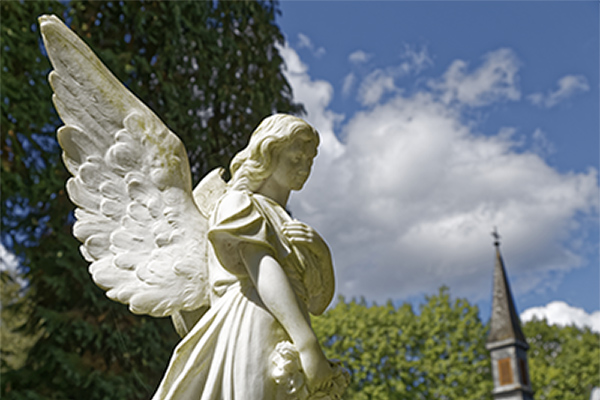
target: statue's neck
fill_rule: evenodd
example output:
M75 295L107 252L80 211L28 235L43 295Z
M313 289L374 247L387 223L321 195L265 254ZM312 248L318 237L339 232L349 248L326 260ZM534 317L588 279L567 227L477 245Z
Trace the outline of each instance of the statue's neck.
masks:
M270 176L259 188L256 192L275 201L285 209L290 195L290 190L281 186L273 178L272 180Z

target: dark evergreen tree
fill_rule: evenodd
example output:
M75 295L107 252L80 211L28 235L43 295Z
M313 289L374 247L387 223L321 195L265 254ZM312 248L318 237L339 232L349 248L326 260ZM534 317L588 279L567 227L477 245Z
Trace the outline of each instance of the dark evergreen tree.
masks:
M19 256L22 273L29 284L22 294L29 304L24 333L40 338L29 352L24 365L17 369L9 369L2 375L2 397L36 399L143 399L151 397L178 339L169 320L131 315L126 306L109 301L93 283L87 271L87 264L78 253L78 244L71 234L73 204L66 197L64 185L68 176L60 160L60 152L55 139L55 130L61 124L51 104L51 91L46 80L50 65L42 51L37 19L40 14L54 13L63 18L90 46L119 78L180 136L188 149L195 182L215 166L227 166L231 157L246 144L249 135L261 119L274 112L300 113L303 109L292 101L291 90L282 73L283 63L276 46L284 40L275 20L278 10L275 2L225 2L183 1L60 2L46 1L7 1L1 3L2 93L1 139L2 147L2 243ZM21 300L10 306L19 307Z

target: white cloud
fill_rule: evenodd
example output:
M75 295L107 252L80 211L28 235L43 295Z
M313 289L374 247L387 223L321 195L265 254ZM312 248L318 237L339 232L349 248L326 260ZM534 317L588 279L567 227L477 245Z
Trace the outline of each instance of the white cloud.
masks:
M403 61L398 65L382 69L378 68L367 74L359 85L357 99L362 105L369 106L380 102L386 94L398 92L399 90L395 83L396 79L412 74L417 74L433 64L425 46L418 50L406 43L400 56ZM355 56L355 60L363 60L365 56L363 52L355 52L350 56ZM348 95L351 89L351 85L344 85L343 90L343 95ZM354 74L352 84L357 79Z
M394 77L392 73L379 69L377 69L369 74L363 81L360 86L358 94L358 100L364 105L372 105L379 102L383 95L389 92L394 92L398 90L395 85L394 81Z
M305 35L301 33L299 33L298 36L298 48L309 48L309 49L313 47L312 41Z
M497 225L503 237L503 251L517 291L548 288L556 275L578 266L582 261L570 242L578 229L576 215L595 215L598 192L597 172L562 174L552 168L537 153L516 151L511 127L494 134L482 135L474 131L474 122L467 119L460 108L440 94L439 87L422 89L409 96L393 89L393 96L383 103L373 100L369 109L357 113L341 125L342 117L327 109L334 93L330 83L312 80L305 66L288 74L296 99L307 106L307 119L321 132L323 139L312 177L303 191L292 195L291 208L297 217L309 223L321 232L331 246L335 259L339 293L349 296L363 295L372 300L397 299L434 291L443 284L451 286L454 294L469 296L475 300L488 297L493 265L493 252L490 230ZM516 62L511 51L503 50L488 54L482 66L469 75L454 62L441 80L456 101L476 105L487 102L518 98ZM296 65L297 56L291 48L284 48L282 53L286 61ZM377 94L370 99L382 99Z
M365 52L361 50L358 50L350 54L348 58L351 63L356 64L360 64L365 63L371 59L372 55Z
M334 126L343 120L344 116L327 109L331 101L333 94L333 88L330 83L322 80L312 80L308 74L308 68L300 59L297 53L287 45L278 47L280 53L285 62L287 68L284 72L288 81L293 89L294 99L303 103L308 115L310 115L310 122L319 131L321 138L321 146L319 152L328 159L337 156L343 151L343 147L334 134Z
M297 46L299 49L304 48L310 50L313 55L317 58L319 58L326 54L326 50L322 47L316 48L315 47L310 38L304 34L300 33L298 35L298 42Z
M353 73L349 73L344 79L342 89L342 93L344 96L348 96L352 90L355 84L356 80L356 75Z
M562 301L553 301L545 306L537 307L533 307L526 310L520 315L522 322L526 322L535 319L541 320L546 319L549 324L554 325L567 326L574 325L579 328L588 327L595 332L600 333L600 311L589 313L580 308L573 307Z
M319 58L325 55L326 53L326 51L324 47L319 47L319 48L314 51L313 50L313 55L317 58Z
M483 62L474 72L468 72L468 63L462 60L457 60L452 63L442 78L430 81L430 87L438 92L442 101L447 104L455 102L473 107L487 105L491 103L503 100L520 100L520 91L517 85L517 75L519 64L517 57L511 49L500 49L485 55Z
M543 157L556 153L556 149L553 143L548 139L546 134L539 128L534 131L532 135L533 142L532 147L532 151L537 154Z
M429 55L427 48L423 45L420 50L417 50L412 46L408 44L404 44L404 48L401 54L401 58L405 60L400 66L400 70L406 75L413 72L418 74L425 69L433 65L433 61Z
M578 93L589 91L590 89L587 79L581 75L567 75L557 81L558 88L554 91L550 91L546 94L538 92L530 95L528 97L532 104L548 108L554 107L555 106L562 101Z
M284 72L288 78L288 80L292 78L297 78L306 75L306 78L308 78L307 72L308 68L301 60L298 54L291 48L286 44L286 46L282 46L276 45L281 55L285 62L285 70ZM301 88L301 85L297 85L297 88Z
M386 94L393 93L399 90L396 85L396 80L411 74L418 74L433 64L432 60L428 53L427 48L423 45L418 51L415 47L405 43L399 56L402 61L400 64L384 68L378 68L369 72L364 65L367 61L371 59L372 55L360 50L356 51L349 55L349 60L354 66L355 71L347 75L343 83L342 94L347 97L351 92L360 78L361 82L358 86L357 100L363 105L372 105L378 103Z

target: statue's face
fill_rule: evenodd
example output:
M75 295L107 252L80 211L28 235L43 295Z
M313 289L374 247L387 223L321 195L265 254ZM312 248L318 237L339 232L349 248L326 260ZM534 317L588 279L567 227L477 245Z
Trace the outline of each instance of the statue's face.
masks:
M280 150L277 159L272 177L280 187L290 190L301 190L307 180L311 170L314 158L317 153L317 142L313 136L300 134Z

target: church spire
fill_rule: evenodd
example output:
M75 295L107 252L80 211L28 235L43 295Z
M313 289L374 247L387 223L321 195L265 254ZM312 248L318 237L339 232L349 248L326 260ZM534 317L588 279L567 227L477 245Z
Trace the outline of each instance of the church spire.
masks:
M528 345L521 329L520 321L512 295L503 260L500 251L500 237L495 229L493 234L496 251L496 260L494 270L493 297L490 327L486 347L490 352L494 385L493 395L494 399L519 400L534 400L529 379L527 356Z
M504 264L500 251L500 237L496 229L492 234L495 240L494 245L496 249L496 261L494 271L493 298L491 321L491 328L488 336L487 343L492 343L509 339L517 341L528 347L524 336L521 329L520 322L516 309L508 281Z

